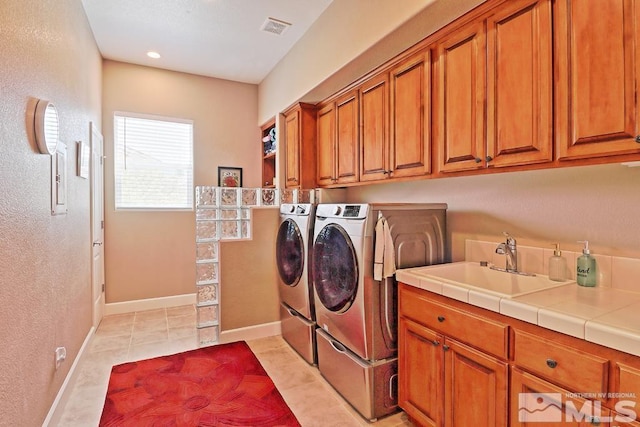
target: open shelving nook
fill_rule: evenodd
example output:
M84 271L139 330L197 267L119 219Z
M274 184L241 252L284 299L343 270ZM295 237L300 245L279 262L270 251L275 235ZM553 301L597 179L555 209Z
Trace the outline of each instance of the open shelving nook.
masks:
M276 149L277 141L275 119L275 117L263 125L261 127L262 157L262 186L265 188L275 188L276 169L277 165L276 158Z

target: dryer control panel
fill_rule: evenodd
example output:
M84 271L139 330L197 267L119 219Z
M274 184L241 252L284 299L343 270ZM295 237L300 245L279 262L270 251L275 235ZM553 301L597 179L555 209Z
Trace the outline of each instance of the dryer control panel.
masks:
M359 205L345 205L344 210L343 217L348 218L352 218L356 217L356 219L359 215L361 206Z
M312 208L311 204L302 203L300 204L282 204L280 207L280 214L284 215L307 216L311 214Z
M316 213L316 217L333 218L358 219L365 219L367 216L369 208L369 204L321 204L317 206Z

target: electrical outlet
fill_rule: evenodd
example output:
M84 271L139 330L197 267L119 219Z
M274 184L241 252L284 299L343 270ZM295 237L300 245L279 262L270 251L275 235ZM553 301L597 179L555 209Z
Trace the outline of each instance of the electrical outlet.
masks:
M66 348L64 347L57 347L55 350L55 356L56 370L59 368L62 363L66 358Z

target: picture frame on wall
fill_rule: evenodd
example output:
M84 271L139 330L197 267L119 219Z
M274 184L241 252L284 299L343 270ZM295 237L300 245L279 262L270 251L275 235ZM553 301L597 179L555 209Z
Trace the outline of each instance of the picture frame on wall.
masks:
M89 168L90 152L88 144L83 141L76 141L77 151L77 176L85 179L89 179Z
M218 166L218 186L223 187L242 187L242 168L232 167Z

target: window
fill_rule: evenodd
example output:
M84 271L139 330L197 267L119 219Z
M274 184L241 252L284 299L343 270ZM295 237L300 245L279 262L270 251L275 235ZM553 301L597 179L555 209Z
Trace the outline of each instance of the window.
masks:
M137 115L126 113L116 113L114 119L115 205L116 209L193 209L193 121Z

